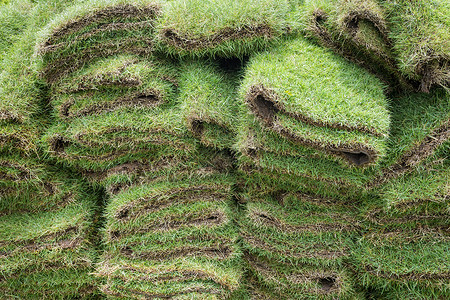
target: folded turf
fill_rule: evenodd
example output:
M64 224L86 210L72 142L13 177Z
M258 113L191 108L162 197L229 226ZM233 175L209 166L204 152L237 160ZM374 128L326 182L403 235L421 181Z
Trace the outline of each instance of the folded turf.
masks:
M157 38L161 49L170 54L197 56L208 56L241 57L262 49L277 42L287 30L286 16L289 11L290 5L288 1L260 0L229 1L217 0L202 1L198 0L178 0L168 2L157 21Z
M383 84L360 68L344 60L321 48L311 44L303 39L295 39L274 50L253 56L250 60L241 89L241 97L249 112L243 121L242 127L251 127L255 117L262 126L269 129L281 137L277 140L285 139L294 143L300 148L314 149L327 154L332 158L346 162L352 166L364 166L376 164L385 153L385 141L389 131L390 119L387 100L383 93ZM274 143L268 147L276 147L279 143Z
M33 299L44 298L56 298L85 297L98 294L95 287L94 277L89 274L93 271L93 264L96 253L89 241L92 229L93 204L95 200L93 196L71 186L75 201L57 210L34 213L26 213L18 212L6 215L0 216L0 287L4 296Z
M438 231L423 228L407 231L402 230L392 231L374 231L364 236L358 243L352 254L362 285L377 291L382 297L391 299L400 298L408 299L431 298L445 298L449 293L448 281L450 272L449 267L449 236Z
M283 174L285 178L290 177L295 181L295 177L305 177L311 182L306 185L311 186L317 185L320 190L325 190L325 195L341 190L343 194L356 192L373 188L403 174L409 173L426 160L445 157L442 150L448 147L449 129L449 94L444 90L437 89L430 94L410 94L398 98L392 101L391 108L392 121L390 137L386 142L387 153L378 165L368 167L364 169L358 168L343 168L341 164L331 160L323 154L310 149L303 149L291 141L281 139L271 130L264 129L258 122L247 121L248 125L242 126L238 136L237 146L241 154L240 160L241 169L245 169L247 173L259 171L271 178L276 174ZM316 184L310 180L317 180Z
M260 192L259 187L250 185L242 196L245 203L245 209L239 220L239 226L245 253L244 257L250 269L257 281L256 286L260 286L271 294L287 299L296 299L300 297L306 297L318 299L351 298L354 292L352 279L349 272L345 270L345 261L348 257L353 246L353 239L358 236L359 222L355 217L357 201L347 202L292 191L280 190L266 194Z
M238 288L242 272L242 264L237 243L238 233L234 226L230 198L230 189L234 179L226 175L212 175L205 178L194 177L187 180L155 183L151 185L144 184L130 188L113 196L106 210L106 223L104 239L105 251L97 271L104 284L101 290L109 296L137 298L141 296L150 297L161 297L215 299L226 296Z
M111 111L132 109L144 111L159 106L169 107L174 104L175 88L177 84L175 66L172 62L161 60L145 60L138 56L132 55L119 55L107 58L102 58L77 72L63 78L56 84L52 85L51 98L51 103L54 109L54 114L56 119L68 121L72 119L93 115L97 115Z
M235 131L238 111L236 86L237 82L236 74L224 71L220 69L217 63L198 61L187 61L182 63L182 70L179 79L179 88L180 92L179 99L184 120L190 132L201 141L202 144L219 149L230 148L235 140Z
M335 0L331 1L315 0L308 0L298 6L294 14L298 19L293 28L298 28L301 33L311 38L323 46L332 50L351 61L360 65L375 74L394 90L404 89L411 90L418 84L413 80L407 78L399 70L395 57L386 18L387 13L376 0L352 1Z
M407 76L412 79L420 81L420 87L422 91L428 92L432 86L437 85L448 87L450 83L450 3L444 0L432 1L433 2L423 0L417 1L377 1L386 12L387 25L390 32L389 36L393 42L393 47L399 69Z
M139 1L131 4L120 0L113 0L109 1L91 1L80 3L69 8L63 13L59 15L43 29L40 35L40 41L35 49L41 58L41 73L48 83L54 83L64 76L80 68L85 64L100 57L105 57L118 54L136 54L148 56L152 54L153 44L154 20L160 10L160 1Z

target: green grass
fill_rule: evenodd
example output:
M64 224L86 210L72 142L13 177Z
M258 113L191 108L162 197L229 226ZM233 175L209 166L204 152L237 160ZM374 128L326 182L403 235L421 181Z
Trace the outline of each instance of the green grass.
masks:
M358 271L361 285L381 291L382 298L389 299L433 299L446 298L450 292L448 284L449 264L449 240L447 235L438 232L417 228L416 232L396 231L388 232L373 231L364 236L358 243L352 254L355 266Z
M247 200L244 213L239 221L240 231L244 241L244 248L253 255L265 257L274 262L284 263L288 265L305 264L313 266L342 266L350 251L353 246L353 239L358 236L359 222L356 216L356 203L340 201L329 198L293 192L291 193L280 190L268 196L261 196L251 191L246 196Z
M206 56L241 57L262 49L278 41L286 30L287 26L285 19L290 8L288 1L284 0L279 1L271 0L234 0L230 1L216 0L201 1L197 0L172 0L163 8L161 17L157 21L157 38L160 49L170 54L185 56L186 55L198 57Z
M196 295L201 298L224 296L237 289L242 275L242 264L240 251L236 244L238 236L233 220L231 205L231 187L234 182L233 177L222 175L214 175L204 178L191 178L186 180L169 182L161 182L150 185L139 185L126 190L112 197L105 211L106 224L104 237L105 251L97 273L104 281L103 291L109 295L121 297L142 295L165 297L169 296Z
M173 106L175 101L176 77L176 68L172 62L161 60L148 61L136 56L129 56L123 55L115 57L105 58L98 61L69 76L65 77L57 84L52 86L51 95L51 103L54 110L54 115L56 119L67 121L76 118L92 115L97 115L117 110L130 109L137 111L149 111L158 106L168 107Z
M89 241L92 229L91 224L95 200L93 196L71 186L71 190L74 195L74 201L65 207L58 210L35 213L14 213L0 217L0 225L1 277L0 286L4 296L34 299L45 297L57 298L86 296L98 294L95 287L94 277L90 275L94 268L94 261L96 253Z
M394 51L398 64L399 69L407 76L421 82L421 91L429 91L433 85L449 86L450 82L450 2L443 0L431 1L412 1L397 0L395 1L378 1L380 5L386 12L388 25L390 32L390 37L394 43Z
M236 117L238 112L237 97L237 77L234 73L226 72L220 69L218 65L212 62L194 61L186 61L181 63L181 71L179 79L179 89L180 93L178 97L183 115L184 122L192 134L200 140L202 144L219 149L230 148L235 140L235 129L238 121Z
M392 117L391 133L386 143L387 153L378 165L363 169L359 168L343 168L341 164L312 149L301 148L290 141L281 138L269 130L265 130L256 122L247 121L247 125L243 126L238 136L237 146L241 154L240 161L248 166L254 165L256 169L261 168L264 173L278 173L307 178L327 183L331 186L354 187L350 189L357 190L371 189L393 178L412 171L430 157L441 158L445 157L443 150L448 139L449 94L444 90L436 90L429 94L409 94L392 100L390 109Z
M317 149L352 165L364 165L376 163L385 153L385 140L389 132L390 119L387 100L383 93L383 86L381 82L360 68L329 52L302 39L295 39L274 50L255 55L251 58L242 84L240 97L247 106L246 110L266 127L282 136L299 144L299 148L303 146ZM241 126L252 126L252 117L246 117Z
M69 165L89 170L104 170L118 164L142 158L150 159L164 154L169 155L176 155L185 154L196 149L197 145L195 139L189 137L189 133L182 122L179 109L174 108L170 109L155 108L151 113L145 113L134 110L122 111L115 111L98 116L89 116L74 120L67 124L62 123L56 124L47 131L43 138L44 146L50 155Z
M81 68L85 64L100 57L105 57L120 54L137 54L150 55L152 51L153 37L153 22L160 9L158 2L145 0L135 2L131 4L121 0L91 1L81 2L68 8L62 13L53 19L39 34L39 41L36 47L36 53L40 58L39 67L44 78L50 83L54 83L64 76Z
M386 18L387 13L375 0L353 1L345 1L335 0L331 1L317 0L306 0L302 5L297 7L293 15L297 16L293 26L301 33L311 38L326 48L330 48L342 56L360 65L375 74L394 90L411 90L416 83L405 78L398 69L392 47L392 43L389 37L389 29Z

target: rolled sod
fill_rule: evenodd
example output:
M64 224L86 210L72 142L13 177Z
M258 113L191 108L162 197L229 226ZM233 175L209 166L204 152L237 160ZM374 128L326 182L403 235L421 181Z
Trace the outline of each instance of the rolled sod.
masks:
M351 299L355 292L353 286L354 282L349 271L346 271L346 262L353 247L353 240L359 236L358 232L361 225L357 217L357 201L351 201L347 202L301 192L287 191L280 185L280 190L269 193L261 192L259 186L250 185L240 197L245 207L239 219L240 234L243 240L244 258L255 280L254 287L262 290L256 293L267 294L269 299L274 299L275 295L284 299L296 299L301 298L310 299Z
M178 0L170 1L163 8L161 17L157 19L157 38L160 48L166 53L184 56L186 55L198 57L202 56L217 57L241 57L255 52L278 42L287 29L287 23L285 19L290 9L290 1L258 0L233 0L229 1L217 0L202 1L198 0Z
M24 158L17 156L4 156L0 158L0 216L16 213L36 213L44 211L57 210L71 204L79 198L79 191L83 188L83 184L71 174L41 162L36 159Z
M201 141L202 144L219 149L231 148L235 140L236 133L235 130L238 120L237 84L238 76L234 73L226 72L220 69L217 63L196 60L194 61L186 61L181 64L181 73L179 79L179 99L184 120L190 132Z
M314 149L352 166L366 166L376 164L386 153L385 142L389 132L390 119L387 100L383 93L383 84L376 78L357 66L348 62L328 51L312 44L302 38L289 41L274 50L255 55L250 59L241 88L241 97L249 113L242 126L251 126L253 117L264 127L274 132L282 138L297 144L299 148Z
M365 299L354 290L354 281L349 271L342 267L336 267L312 266L301 264L277 263L267 258L249 254L244 256L251 274L255 279L253 291L256 292L251 299L334 299Z
M219 174L204 178L194 177L186 180L135 186L112 197L106 209L106 224L104 238L105 250L96 273L103 282L102 291L112 297L128 297L137 298L141 297L215 299L227 296L239 287L242 269L241 251L237 245L238 233L233 221L233 211L231 203L231 187L235 181L231 176Z
M446 87L450 87L450 4L447 0L429 1L422 0L416 1L378 1L379 5L386 11L387 26L390 32L389 36L393 42L393 48L399 69L409 78L420 81L420 89L425 92L429 91L431 87L438 85Z
M105 187L108 195L112 197L134 186L155 184L159 182L168 181L178 181L195 177L206 177L223 173L233 173L233 162L232 158L228 153L220 152L216 152L209 149L203 149L201 148L185 156L164 156L157 160L148 160L144 159L122 164L102 172L90 172L85 175L92 181Z
M244 247L249 253L266 257L272 261L289 264L303 264L321 266L342 266L352 247L354 238L358 236L358 231L360 227L360 223L356 217L357 201L351 202L346 202L318 196L280 190L269 195L259 197L254 192L250 192L245 196L247 200L244 213L239 222L240 231L244 241Z
M96 286L95 279L92 275L96 253L89 239L92 231L92 219L95 199L94 197L72 187L72 192L76 195L73 202L68 205L57 210L35 213L22 213L18 212L0 217L0 286L3 296L32 299L47 298L62 298L87 297L99 294Z
M239 159L242 168L247 173L260 171L272 178L276 174L283 174L283 178L296 177L308 178L308 181L317 180L317 185L313 182L308 186L320 185L319 189L326 189L322 183L331 187L330 192L342 190L341 194L350 193L372 189L392 179L411 172L426 161L435 158L444 158L443 150L447 147L449 135L449 94L444 90L436 89L431 94L417 93L399 97L392 102L390 109L392 117L391 133L386 143L387 152L384 158L377 165L364 168L343 168L340 163L332 161L322 154L310 149L302 149L291 141L282 139L271 130L264 129L258 122L252 123L250 117L246 116L248 120L241 128L236 146L241 155Z
M122 163L144 159L149 160L164 156L184 155L195 150L197 146L196 139L189 137L189 133L183 125L180 110L176 108L165 108L157 107L150 112L128 111L114 111L98 116L88 116L78 119L66 124L56 124L47 131L43 138L44 145L49 154L68 165L86 170L99 171L108 169Z
M389 28L387 20L387 13L381 5L375 0L353 1L345 1L335 0L331 1L315 0L308 0L298 6L294 14L298 19L294 26L302 33L314 40L323 46L332 50L349 60L367 69L376 75L393 90L412 90L417 86L417 82L404 76L399 70L393 49L393 44L389 34Z
M449 250L450 241L448 235L436 230L418 227L414 230L392 230L368 232L364 237L359 240L358 245L352 252L352 257L362 285L378 292L382 298L391 299L432 299L447 298L450 294L449 284L450 264Z
M151 110L158 106L170 106L175 104L175 90L177 85L175 64L169 61L159 60L146 60L134 55L119 55L107 58L102 58L77 72L63 78L56 84L52 86L51 104L54 109L55 118L67 122L74 119L92 115L97 115L117 110Z
M154 20L159 13L161 1L137 1L131 4L121 0L109 0L105 1L87 1L70 7L53 19L40 33L40 38L35 52L41 57L40 65L42 74L48 83L54 83L64 76L80 68L85 64L98 58L119 54L135 54L150 56L153 51Z
M450 179L449 157L447 152L447 157L443 160L432 161L418 167L411 173L395 178L371 191L370 201L366 201L361 213L367 221L372 225L391 230L408 229L412 230L418 227L426 227L439 228L445 232L449 233L448 230L450 223L450 205L449 201Z

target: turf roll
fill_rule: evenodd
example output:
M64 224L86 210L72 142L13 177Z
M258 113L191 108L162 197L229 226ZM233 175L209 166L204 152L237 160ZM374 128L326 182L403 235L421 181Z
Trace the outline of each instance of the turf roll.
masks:
M446 87L450 87L450 38L449 34L450 30L450 3L444 0L432 1L433 2L423 0L415 1L409 1L401 0L399 1L377 1L382 8L386 11L387 25L390 31L390 37L393 42L393 47L398 66L404 75L420 82L420 87L421 91L428 92L432 86L438 85Z
M184 125L182 119L182 113L176 100L176 67L174 63L163 59L148 60L137 56L120 55L112 57L103 58L64 78L51 87L54 92L51 102L56 122L46 131L43 140L46 151L63 163L81 169L93 171L103 171L121 164L144 159L148 161L161 159L165 156L170 157L182 156L197 149L197 142Z
M375 164L386 154L386 139L389 133L390 119L387 100L383 93L383 84L376 78L365 71L328 51L299 38L291 40L275 50L264 52L251 57L241 88L241 98L248 112L242 126L253 127L253 123L258 122L265 128L275 133L279 140L284 139L297 144L297 148L313 149L317 152L325 153L333 160L339 161L352 167L364 167Z
M283 189L268 193L262 193L258 186L250 185L241 196L242 200L245 204L245 208L239 219L240 234L243 239L244 257L252 274L256 280L255 286L284 299L296 299L300 297L306 297L318 299L333 299L337 297L349 300L354 294L353 281L350 272L346 270L346 263L353 245L353 240L357 237L360 226L359 221L356 217L357 201L350 201L346 202L302 192L297 192L293 189L287 191Z
M187 61L182 64L182 69L179 81L179 88L180 92L179 99L184 118L186 125L191 133L200 140L203 145L219 149L231 148L235 140L236 135L235 131L237 120L236 115L238 115L237 94L236 88L237 84L237 77L235 73L226 72L220 69L218 63L198 61Z
M401 73L397 65L386 17L387 13L376 0L350 1L335 0L331 1L313 0L306 0L294 13L299 19L296 26L300 32L325 47L330 49L349 60L367 69L376 75L393 90L412 90L417 87L418 83L412 79L408 78Z
M43 298L61 298L88 297L98 294L95 284L95 278L90 274L94 269L93 265L96 253L89 239L92 232L92 220L95 198L82 190L76 189L76 186L70 186L74 199L72 203L58 209L33 213L14 212L0 217L0 258L1 264L0 287L4 296L34 299Z
M70 75L63 78L56 84L52 85L51 96L51 102L54 112L55 119L67 121L92 115L98 115L112 111L132 109L146 111L162 105L169 106L174 104L175 90L177 85L175 64L169 61L159 60L147 60L135 55L118 55L113 57L103 58Z
M442 89L435 89L429 94L417 93L400 96L391 102L390 112L391 116L391 130L390 135L386 142L386 154L377 165L369 166L365 168L343 168L341 163L331 160L324 154L311 149L301 148L290 140L282 139L272 130L267 130L258 122L252 122L250 117L243 115L249 120L242 122L238 136L238 141L235 146L240 154L238 158L241 171L263 181L268 180L276 183L276 177L280 176L286 181L295 184L296 176L300 181L296 188L301 189L303 184L308 186L309 191L314 193L319 192L327 196L340 195L347 195L351 197L365 191L373 189L395 178L411 172L417 167L429 160L436 159L441 159L445 157L444 151L448 146L449 133L448 129L449 103L449 93Z
M424 227L413 230L373 230L360 239L352 254L362 284L373 291L377 291L381 297L390 299L401 298L405 299L446 298L450 293L448 282L450 273L449 256L449 236L437 230Z
M259 0L233 0L229 1L217 0L209 0L205 1L197 0L176 0L168 3L164 8L161 16L157 21L157 38L160 48L167 53L183 56L187 55L196 57L205 56L214 57L218 56L225 57L241 57L262 49L278 42L287 30L288 26L285 19L290 8L289 1Z
M40 33L40 40L36 47L36 53L41 58L40 65L42 74L48 83L54 83L64 76L82 67L87 63L99 58L119 54L134 54L150 56L153 51L153 44L154 20L160 11L160 1L139 1L132 3L119 0L110 0L106 1L86 1L70 7L53 19Z
M145 297L187 299L216 299L227 296L238 288L242 272L241 252L237 245L238 233L233 223L233 212L231 200L231 188L234 183L234 178L224 174L216 174L205 177L192 177L186 180L160 182L148 185L137 185L119 193L112 197L106 209L106 224L104 238L105 250L97 271L98 275L103 281L102 291L112 297L127 297L136 298Z

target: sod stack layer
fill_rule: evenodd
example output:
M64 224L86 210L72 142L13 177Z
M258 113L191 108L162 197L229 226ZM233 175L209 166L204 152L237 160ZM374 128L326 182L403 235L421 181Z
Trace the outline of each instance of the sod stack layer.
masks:
M238 105L236 100L237 96L237 74L222 70L217 63L206 61L186 61L180 64L182 69L179 79L179 88L180 92L179 99L185 124L194 137L198 138L203 145L220 149L231 148L234 143L237 134L235 130L237 126Z
M0 216L0 289L6 298L43 299L41 298L70 298L91 296L98 294L95 284L95 278L91 275L96 254L89 239L92 233L92 220L95 200L93 195L83 190L77 182L68 186L60 187L62 194L64 189L67 196L46 198L43 194L40 202L26 203L12 203L16 211ZM39 207L40 212L23 212L25 205L28 211L32 211Z
M412 1L401 0L397 1L385 1L377 0L380 6L385 10L388 27L390 32L389 36L393 42L393 47L398 67L405 76L414 80L420 81L420 89L427 93L433 85L440 85L446 87L450 87L450 4L447 0L428 1L424 0Z
M231 197L234 180L232 176L223 173L199 176L193 173L189 178L182 180L164 181L137 185L121 191L112 197L106 209L106 223L104 239L105 250L97 271L98 275L103 281L102 291L112 297L195 299L218 299L228 296L239 287L243 267L240 251L237 245L238 233L234 223Z
M43 139L49 153L66 164L86 170L99 171L106 170L121 164L144 159L148 161L159 160L166 156L175 157L185 155L197 149L197 142L184 125L180 108L176 101L175 92L177 84L175 73L175 65L169 61L161 59L150 60L134 55L119 55L100 59L62 79L52 87L53 93L51 102L54 108L54 114L57 121L46 133Z
M264 188L264 181L277 182L280 175L284 184L290 183L299 189L308 188L310 192L319 193L329 196L340 195L348 198L365 190L370 190L387 182L392 179L411 172L427 160L440 159L446 157L443 150L448 146L449 136L450 94L444 90L437 89L428 94L410 94L399 97L392 101L390 110L392 117L390 136L386 143L387 153L378 165L370 166L366 168L343 168L341 164L322 158L318 153L299 151L299 147L291 142L283 141L269 131L254 130L259 124L251 123L254 131L245 138L245 127L239 137L239 143L243 145L254 143L248 150L241 148L240 169L251 176L247 177L247 182L256 179L258 184ZM270 151L261 148L261 141L263 146L272 145Z
M393 48L393 43L390 37L388 23L386 19L387 12L374 0L351 0L347 1L339 0L326 1L320 0L307 0L299 6L294 14L300 20L293 26L298 28L301 33L311 38L323 46L331 49L340 55L374 73L393 90L412 89L419 85L412 78L408 78L399 70Z
M358 235L359 223L355 216L356 203L352 202L347 203L296 192L279 191L270 195L259 195L250 189L244 197L247 202L239 224L244 247L246 261L253 277L262 289L282 299L297 299L301 298L322 299L349 299L354 295L353 280L350 273L346 268L345 261L353 247L353 241Z
M50 22L40 34L40 41L35 49L41 58L41 68L43 76L48 83L54 83L64 76L82 67L86 64L100 57L106 57L117 54L136 54L146 56L151 56L153 49L154 20L160 11L160 1L137 1L131 4L121 0L108 0L104 1L87 1L71 7Z
M286 18L290 8L289 0L227 0L175 0L169 2L164 8L161 16L157 21L157 37L159 48L164 52L183 56L187 55L196 57L203 56L241 57L255 52L278 42L288 29Z
M300 151L313 149L317 152L329 156L330 160L345 162L352 167L360 167L376 164L386 151L385 143L389 132L390 119L387 100L383 93L383 85L375 78L362 69L329 52L302 39L296 39L287 42L275 50L254 55L250 60L241 89L243 107L247 112L242 122L242 132L255 131L271 131L277 139L260 147L275 150L284 139L295 144ZM241 150L249 147L244 143L247 138L238 145ZM257 138L251 142L262 144ZM253 123L258 123L260 129Z

